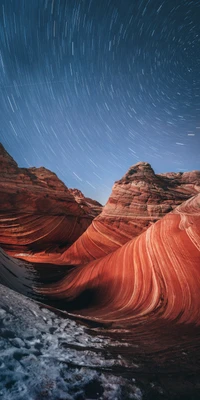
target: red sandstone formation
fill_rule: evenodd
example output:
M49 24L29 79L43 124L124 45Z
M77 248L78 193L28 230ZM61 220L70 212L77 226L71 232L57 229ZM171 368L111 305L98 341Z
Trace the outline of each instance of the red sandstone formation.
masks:
M82 264L104 256L115 250L137 235L144 231L152 224L186 200L200 191L200 171L196 171L181 173L177 173L155 174L149 163L140 162L130 168L123 178L115 183L110 197L102 212L92 223L79 239L66 251L62 254L62 260L67 264Z
M151 226L147 230L112 253L98 260L93 261L85 265L75 267L63 280L40 291L52 297L70 301L74 304L73 309L79 309L76 313L101 321L127 325L144 321L151 321L156 319L165 320L172 320L184 323L193 323L200 324L200 193L181 205ZM86 307L83 301L86 297L90 298Z
M99 204L89 199L85 199L81 192L69 189L51 172L43 168L19 168L1 145L0 150L0 194L0 242L3 248L16 255L23 252L41 252L40 257L34 257L34 261L45 260L45 252L55 251L48 262L60 264L81 264L67 271L63 266L56 277L59 281L37 291L56 300L66 301L68 309L85 317L105 322L127 325L145 321L166 320L200 324L200 172L156 174L148 163L139 163L129 169L126 175L114 185L112 194L101 214L93 222L84 234L61 256L59 247L70 246L91 223L95 210L99 210ZM30 288L30 272L33 265L25 263L7 256L5 252L0 252L1 282L22 292L24 287ZM53 266L52 275L57 267Z
M0 245L11 254L20 257L28 258L28 252L45 252L61 252L74 242L87 228L90 224L92 220L100 211L100 205L95 203L90 199L85 199L81 193L81 201L77 202L72 192L58 178L55 174L44 168L19 168L17 164L0 143ZM37 262L37 256L33 259Z
M69 189L69 192L72 194L76 201L85 212L91 215L93 215L94 218L98 216L101 213L102 209L102 205L97 201L90 198L86 198L80 190L76 189Z

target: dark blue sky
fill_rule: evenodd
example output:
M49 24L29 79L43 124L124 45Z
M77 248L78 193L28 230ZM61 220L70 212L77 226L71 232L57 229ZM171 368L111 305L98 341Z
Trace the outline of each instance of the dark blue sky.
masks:
M82 190L84 194L97 199L104 203L109 195L113 182L121 177L131 165L139 161L149 161L156 172L200 169L200 0L165 1L157 0L0 0L0 140L9 152L21 166L44 166L55 172L70 187L76 187Z

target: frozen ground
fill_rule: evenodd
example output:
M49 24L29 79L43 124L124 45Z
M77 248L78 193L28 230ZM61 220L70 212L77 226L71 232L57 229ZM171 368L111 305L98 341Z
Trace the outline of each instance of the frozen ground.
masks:
M120 376L112 371L120 367L128 367L127 363L116 353L114 359L108 349L119 344L103 337L90 335L86 328L73 320L62 318L31 300L5 287L0 284L0 399L7 400L69 400L100 399L104 400L115 399L129 399L142 400L143 396L141 391L135 384L134 376L126 378Z

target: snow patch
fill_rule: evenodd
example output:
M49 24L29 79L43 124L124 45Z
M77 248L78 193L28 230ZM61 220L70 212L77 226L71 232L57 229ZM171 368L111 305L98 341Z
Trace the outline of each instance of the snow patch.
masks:
M109 347L114 345L111 340L98 335L94 336L89 334L85 327L72 320L59 317L51 311L38 305L33 301L0 285L0 397L4 400L36 400L45 399L52 400L97 399L105 400L120 399L129 399L142 400L142 393L132 380L117 376L112 371L112 367L128 367L127 363L121 356L113 358L109 351Z

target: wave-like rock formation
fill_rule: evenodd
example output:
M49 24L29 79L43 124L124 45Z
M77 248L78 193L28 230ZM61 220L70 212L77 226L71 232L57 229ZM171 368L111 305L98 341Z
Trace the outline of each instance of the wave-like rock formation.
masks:
M75 267L66 277L59 282L42 289L40 292L56 299L62 299L70 303L77 313L102 321L120 323L128 325L141 320L153 319L174 320L179 322L200 324L200 193L185 202L181 205L151 226L147 230L112 253L98 260L93 261L85 265Z
M73 190L69 190L58 178L55 174L45 168L19 168L17 164L0 143L0 246L13 255L28 258L30 252L44 254L48 252L55 252L58 254L75 242L80 235L87 229L93 219L101 210L100 204L90 199L86 199L80 191L79 196L79 201L77 201L78 195L73 193ZM36 256L33 261L38 261Z
M192 196L200 192L200 171L159 174L155 174L149 163L140 162L130 168L123 178L115 183L110 197L101 214L93 220L91 225L73 245L63 253L62 258L63 262L76 265L89 262L90 261L104 256L115 250L137 235L144 231L151 225L171 211L180 204Z

